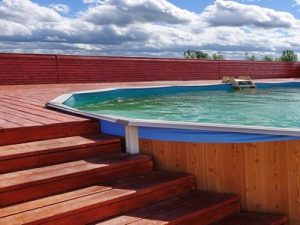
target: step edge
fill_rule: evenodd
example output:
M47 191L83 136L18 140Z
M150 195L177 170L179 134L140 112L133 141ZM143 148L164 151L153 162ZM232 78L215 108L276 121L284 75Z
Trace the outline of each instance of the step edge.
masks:
M115 204L115 203L128 200L137 197L151 193L154 193L165 189L166 187L173 188L175 184L178 185L186 185L188 180L189 181L191 186L192 191L195 187L195 183L193 177L195 176L188 174L186 174L186 176L172 178L172 180L165 181L158 184L153 185L150 187L144 188L139 192L135 192L131 194L110 200L100 203L96 203L91 205L85 206L79 209L75 209L71 211L64 212L61 214L56 215L52 215L48 217L40 219L34 222L36 222L47 223L67 217L81 213L101 207L109 207L109 205Z
M131 166L135 166L137 164L141 164L146 163L150 161L152 161L151 157L147 158L143 157L144 158L139 158L131 159L125 162L119 161L121 162L116 163L112 166L95 168L83 171L79 171L58 176L48 178L20 184L4 187L6 188L0 188L0 194L2 194L6 192L11 191L17 190L33 186L60 181L66 179L77 177L90 174L102 172L100 170L103 172L105 172L109 171L113 169L117 169L117 168L121 169L125 167ZM122 164L121 165L123 166L116 166L118 165ZM52 166L48 166L46 167L50 167Z
M16 154L12 154L4 156L0 156L0 164L1 162L1 161L17 159L23 158L40 155L52 153L61 152L71 150L78 150L78 149L91 147L108 145L112 144L116 144L121 143L120 139L116 138L115 139L102 141L103 140L98 141L94 143L87 144L73 145L63 147L59 147L46 149L42 149L35 151L22 153Z

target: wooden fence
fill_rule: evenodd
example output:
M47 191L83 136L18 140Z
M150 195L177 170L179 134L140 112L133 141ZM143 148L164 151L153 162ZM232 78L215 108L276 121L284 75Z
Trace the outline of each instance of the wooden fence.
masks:
M195 80L216 80L220 79L224 76L229 76L250 75L253 79L282 78L293 78L300 77L300 63L266 62L236 61L193 60L179 59L148 58L110 57L75 56L59 55L45 55L23 54L0 54L0 84L31 84L54 83L73 83L106 82L136 82L140 81Z

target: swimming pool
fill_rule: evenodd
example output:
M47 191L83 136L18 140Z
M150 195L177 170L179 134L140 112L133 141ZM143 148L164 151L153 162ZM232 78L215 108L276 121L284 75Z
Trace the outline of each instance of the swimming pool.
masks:
M101 127L101 132L125 137L126 143L126 151L130 153L139 153L151 155L155 160L155 168L160 170L185 172L195 174L199 190L204 190L240 194L242 203L248 210L273 212L279 210L289 215L291 224L299 224L299 192L300 132L298 120L298 95L300 87L300 82L288 82L286 83L256 83L257 90L247 90L234 92L231 86L226 84L212 85L119 88L70 93L61 96L48 103L50 107L97 119ZM171 107L171 115L157 118L151 114L143 118L140 114L148 111L148 107L156 106L159 117L163 111L167 111L165 107L172 101L177 103L185 109L179 109L177 105ZM236 114L241 117L242 112L251 116L252 122L256 122L255 117L256 113L267 115L256 123L237 124L240 120L235 119ZM204 104L206 113L197 114L196 119L186 114L195 115L193 110L189 110L189 104L195 104L197 110L201 109L200 103ZM209 112L215 108L217 103L222 105L215 114ZM283 124L278 123L286 115L291 117ZM273 109L266 109L265 103L271 103ZM185 121L178 121L176 117L182 115ZM268 118L272 118L277 123L271 123ZM225 116L234 120L224 121ZM102 103L108 103L103 110ZM150 106L144 106L146 101ZM134 113L138 107L138 114Z
M126 128L136 128L136 135L140 138L171 141L227 143L244 142L254 142L286 140L300 140L300 82L285 82L283 83L256 83L257 89L247 89L239 91L234 90L231 85L225 84L186 86L143 87L106 89L65 94L50 102L48 106L99 119L102 132L115 135L126 136Z

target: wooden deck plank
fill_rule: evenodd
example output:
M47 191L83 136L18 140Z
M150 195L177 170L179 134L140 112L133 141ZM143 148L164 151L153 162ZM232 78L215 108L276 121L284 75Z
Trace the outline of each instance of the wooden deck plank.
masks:
M89 173L93 170L101 169L101 173L107 169L111 169L115 165L123 165L118 163L128 163L132 163L145 162L150 160L150 157L141 155L127 155L118 153L116 154L110 154L106 156L102 156L89 159L85 160L80 160L72 162L61 164L38 168L16 172L4 174L0 175L0 193L6 191L18 189L46 182L50 182L51 178L53 180L59 179L63 176L66 177L70 177L79 172L81 176L85 173Z
M0 98L1 100L5 99L6 102L10 102L12 101L16 102L14 104L35 110L40 111L46 114L50 114L61 117L61 118L65 119L69 118L68 122L71 121L77 120L80 121L86 120L86 118L80 117L73 115L65 113L63 113L60 111L50 109L46 108L45 103L46 102L41 103L37 103L32 101L28 101L27 99L15 98L13 98L5 96L1 96Z
M0 127L4 129L7 128L14 128L19 127L19 124L17 124L13 122L11 122L5 119L0 119Z
M24 125L25 126L38 126L43 124L38 122L37 122L20 117L14 114L10 114L7 112L0 111L0 118L6 118L6 120L7 120L14 123L19 125L20 126Z
M123 215L119 216L103 221L96 222L89 225L122 225L129 224L137 222L146 218L150 218L155 215L164 212L168 211L168 210L181 205L185 204L190 201L197 198L197 199L202 198L204 198L203 199L216 194L217 193L212 192L192 191L176 197L155 203L153 204L136 210Z
M234 215L233 215L226 218L217 222L212 223L209 225L233 225L231 224L238 225L242 225L255 217L255 214L247 213L239 213Z
M33 112L35 111L31 110L27 110L16 108L16 107L9 104L4 104L0 102L0 111L4 113L8 113L12 115L16 115L25 119L28 119L33 121L43 123L41 124L46 124L61 123L61 121L57 120L50 119L43 116L41 116Z
M46 124L43 119L45 118L41 117L40 119L40 117L27 113L19 111L15 109L7 108L9 107L4 107L0 105L0 111L3 115L4 113L4 119L6 114L11 116L15 116L16 117L21 118L18 123L22 124L20 126L20 127L24 127L25 126L24 123L21 122L25 120L24 119L31 121L35 123L39 123L40 125L44 125Z
M184 174L177 174L164 173L159 177L151 178L143 177L135 183L121 185L115 188L78 198L39 208L14 215L5 217L0 219L0 223L7 224L19 224L21 220L23 224L33 222L49 224L85 224L97 220L97 218L102 219L106 218L120 211L124 212L153 203L159 199L166 199L193 189L194 184L194 180L192 176Z
M110 154L106 157L102 156L94 158L56 165L38 168L6 174L0 175L0 207L3 207L53 195L80 188L86 187L98 183L120 178L125 175L136 175L152 171L152 162L150 157L142 156L132 156L119 154Z
M10 159L20 158L34 155L38 154L42 154L46 152L49 153L56 151L62 151L71 147L73 148L71 149L95 146L106 144L115 143L119 143L119 138L100 134L93 134L91 135L73 136L69 137L33 142L12 145L0 146L0 161Z
M214 223L209 224L212 225L233 225L231 224L238 225L286 225L288 222L288 218L285 216L273 214L269 214L251 213L246 213L243 212L236 214Z
M33 98L33 99L28 98L21 96L15 97L17 96L12 95L8 95L4 94L5 95L1 95L1 98L5 98L10 100L13 101L17 101L15 100L22 102L34 105L41 107L42 107L46 104L45 103L44 101L37 100Z
M58 117L52 115L52 112L48 113L44 113L39 111L28 108L25 107L27 106L20 106L12 103L8 103L3 101L0 99L0 106L1 108L4 107L8 109L10 109L10 111L17 111L24 114L29 115L35 118L40 117L41 120L48 124L60 122L68 122L70 121L65 121L61 119L60 115L56 116Z
M19 110L22 109L24 113L25 112L33 111L35 115L37 115L42 116L47 118L56 120L62 122L68 122L72 121L71 118L68 117L68 114L58 113L57 111L46 109L43 107L41 107L33 105L26 103L20 102L17 100L13 102L4 98L0 98L0 104L2 103L6 103L11 105L11 107L13 107Z
M3 208L1 208L0 213L0 218L1 218L31 210L44 207L62 202L94 194L114 188L118 188L118 187L135 183L139 180L144 176L147 176L147 179L160 176L162 172L153 172L146 175L136 176L131 176L112 181L103 183L96 185L60 194L53 196L51 196L24 203Z
M288 223L288 218L285 216L280 215L264 214L257 214L253 219L246 222L242 225L284 225Z
M149 225L178 224L188 224L207 225L207 224L218 220L238 212L240 211L239 197L235 195L223 194L215 194L217 195L208 196L207 198L203 197L196 198L185 203L154 215L149 218L143 218L143 219L131 224L138 225Z
M8 145L41 140L72 136L77 135L89 134L94 133L99 133L99 126L97 122L93 120L79 121L75 121L70 122L66 123L55 123L46 125L36 126L20 126L15 128L5 129L0 129L0 146L4 145Z
M73 161L86 158L97 157L108 153L121 152L121 144L119 138L102 135L89 135L75 136L32 142L21 144L10 145L4 146L0 146L0 174L23 170L28 169Z
M0 117L1 121L0 126L0 130L6 132L0 132L0 145L14 143L18 143L18 141L11 142L8 140L13 140L15 136L27 131L29 130L23 128L39 127L39 126L56 124L58 125L63 124L66 122L81 122L88 121L88 119L74 115L68 114L58 111L45 108L45 104L50 100L68 91L75 91L95 89L102 87L115 86L112 84L99 84L96 83L92 84L53 84L31 85L16 85L0 86ZM17 130L19 127L20 131Z

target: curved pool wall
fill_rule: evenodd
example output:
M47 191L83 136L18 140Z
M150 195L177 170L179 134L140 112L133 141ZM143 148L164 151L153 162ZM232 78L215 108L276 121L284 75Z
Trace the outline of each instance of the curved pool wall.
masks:
M63 95L48 103L49 106L82 115L98 119L101 128L101 132L108 134L122 136L126 136L126 127L136 127L135 131L138 138L165 141L190 142L213 143L237 143L260 142L282 141L293 140L300 140L300 129L278 128L274 128L251 126L232 125L185 122L180 122L136 119L97 114L88 112L84 112L73 108L75 101L77 106L81 104L92 103L98 101L104 101L120 97L125 97L144 96L156 94L170 94L194 91L206 91L210 90L219 91L227 91L232 89L231 84L214 84L212 85L174 86L144 87L127 87L78 92ZM260 89L279 88L300 88L300 82L286 82L276 83L272 82L268 83L256 83L256 87Z
M300 140L300 137L296 136L273 134L269 134L251 133L246 131L244 132L216 131L201 130L201 128L196 130L190 129L167 128L153 127L148 127L146 125L138 127L138 137L142 139L147 139L165 141L187 142L191 142L195 143L199 142L204 143L237 143L260 142L278 141L295 140ZM125 126L121 124L116 123L103 120L100 120L100 125L102 133L125 137Z

